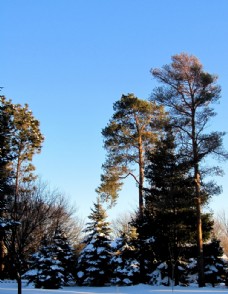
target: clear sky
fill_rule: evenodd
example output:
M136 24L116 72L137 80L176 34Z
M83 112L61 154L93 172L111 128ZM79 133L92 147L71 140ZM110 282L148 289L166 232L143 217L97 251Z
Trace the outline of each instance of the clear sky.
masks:
M216 108L218 115L211 122L211 128L220 131L228 131L228 100L228 0L193 0L189 1L177 0L43 0L36 1L28 0L0 0L0 85L5 88L0 92L15 103L28 103L35 116L41 123L41 130L45 137L42 153L35 158L37 173L53 187L57 187L66 194L77 207L79 214L83 217L89 216L91 207L97 196L95 190L100 182L101 166L105 159L101 131L107 124L113 113L112 104L119 99L122 94L133 93L140 98L147 100L156 84L149 72L152 67L159 67L171 61L170 56L184 52L197 56L208 72L218 74L219 83L222 87L222 97L220 103ZM134 184L129 181L120 196L119 203L111 213L113 217L123 211L136 208L137 202L137 192L133 188ZM226 173L225 177L216 179L218 183L223 185L223 194L214 199L210 206L215 212L225 210L228 214L228 162L222 165ZM224 146L228 150L228 134L224 141Z

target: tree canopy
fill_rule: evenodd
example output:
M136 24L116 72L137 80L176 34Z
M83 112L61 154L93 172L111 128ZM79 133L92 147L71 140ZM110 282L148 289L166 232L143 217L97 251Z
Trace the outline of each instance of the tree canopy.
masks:
M104 172L101 177L101 183L97 191L103 200L110 200L115 203L122 185L123 185L123 179L129 176L132 176L136 182L139 188L139 209L142 215L143 209L143 195L142 191L144 182L144 175L145 155L146 151L152 149L155 143L161 134L162 126L166 118L164 110L162 106L158 106L156 103L140 99L133 94L126 95L122 95L121 99L113 104L114 113L108 125L101 131L104 138L104 146L107 151L107 156L106 161L103 165ZM135 166L138 166L136 174L135 172Z

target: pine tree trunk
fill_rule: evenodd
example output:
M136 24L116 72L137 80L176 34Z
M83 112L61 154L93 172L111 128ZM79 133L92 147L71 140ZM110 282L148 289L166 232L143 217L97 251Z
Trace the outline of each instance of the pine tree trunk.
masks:
M203 246L202 227L201 208L201 204L200 185L200 177L198 163L196 159L197 159L197 154L195 153L194 157L195 161L194 166L194 174L195 194L196 203L197 223L197 245L198 255L197 259L198 273L198 283L199 287L204 287L205 285L204 272L204 261ZM195 151L195 148L192 149Z
M142 138L140 134L140 132L138 129L139 134L138 139L139 160L139 212L140 222L142 226L143 221L144 211L143 190L144 178L144 166L143 149ZM144 242L143 242L141 234L140 235L139 237L140 241L140 256L139 260L140 266L140 282L143 283L145 282L145 264L144 259L143 248Z
M139 143L138 141L139 149L139 212L141 220L143 218L144 208L143 193L144 175L144 163L143 152L142 139L140 133L139 136Z
M200 178L199 173L196 173L195 179L196 199L197 219L197 237L198 257L197 261L198 267L198 283L199 287L203 287L205 286L204 275L204 262L203 247L202 228L201 209L201 205L200 186Z
M195 196L196 205L197 221L197 244L198 256L197 260L198 272L198 286L200 287L204 287L205 285L204 272L204 264L203 245L202 228L201 207L201 197L200 188L201 190L200 177L199 167L198 152L196 136L195 115L195 111L193 111L192 114L192 140L193 162L194 174Z

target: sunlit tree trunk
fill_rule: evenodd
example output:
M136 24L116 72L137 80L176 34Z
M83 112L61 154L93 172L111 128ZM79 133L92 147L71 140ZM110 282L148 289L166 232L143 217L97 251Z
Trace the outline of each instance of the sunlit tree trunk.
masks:
M141 131L143 131L143 127L142 129L140 129L138 117L135 115L136 126L138 134L138 150L139 168L139 207L139 213L141 218L143 218L144 205L143 196L144 178L144 154L142 136Z
M197 149L196 133L195 126L195 111L193 106L192 108L192 141L194 173L195 196L196 205L197 219L197 235L198 263L198 281L199 287L204 287L205 285L204 272L204 261L203 246L202 225L202 217L201 208L202 204L201 197L201 185L200 181L199 162L198 155L199 153ZM192 103L194 106L194 100L192 97Z

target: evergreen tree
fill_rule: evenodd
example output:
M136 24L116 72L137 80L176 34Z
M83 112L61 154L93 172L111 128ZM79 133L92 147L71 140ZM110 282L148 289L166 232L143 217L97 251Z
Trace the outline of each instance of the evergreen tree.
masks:
M27 186L26 184L34 180L35 176L32 174L35 168L31 163L34 155L40 152L42 143L44 139L39 128L39 121L34 118L33 114L29 109L26 103L23 107L19 104L13 104L11 100L7 101L5 97L1 95L0 99L1 117L1 123L0 127L1 145L0 175L2 178L0 181L1 190L0 195L0 203L6 206L2 209L0 209L2 215L0 215L0 225L4 230L0 229L4 233L0 232L0 243L2 244L1 238L3 239L8 255L10 255L14 276L18 283L18 294L21 294L21 278L22 270L21 249L17 242L18 233L20 236L20 220L24 210L23 203L21 200L21 194L26 193ZM3 227L1 219L7 220ZM9 187L11 191L9 196Z
M10 165L13 159L15 158L11 147L11 141L12 137L11 135L13 128L12 118L13 110L12 104L7 102L4 96L0 96L0 278L3 278L3 274L4 266L3 262L4 258L4 240L5 232L13 225L13 221L8 217L6 215L7 207L9 202L12 201L13 193L13 178L11 172Z
M104 172L101 176L101 183L97 190L103 201L104 200L111 200L111 204L115 203L118 197L118 194L123 184L123 180L129 176L131 176L136 183L138 188L138 204L139 217L143 218L144 208L143 188L144 186L144 170L146 162L146 152L152 148L159 137L164 124L166 120L166 114L164 111L163 106L159 106L153 102L140 99L133 94L129 94L127 95L122 95L121 99L113 104L113 109L115 111L108 125L101 131L104 138L104 146L108 153L106 161L103 165ZM141 278L143 279L144 276L143 267L144 269L143 260L140 260L140 266ZM137 173L134 171L136 167Z
M68 285L73 282L74 282L75 278L74 275L75 271L76 259L73 248L68 240L68 239L65 234L60 230L62 229L58 229L55 234L54 239L53 241L57 248L57 250L56 259L60 261L61 265L64 269L63 276L64 274L63 280L64 278L64 285Z
M79 285L92 286L103 286L110 282L111 267L110 266L111 251L110 240L110 229L109 224L106 220L107 216L105 211L100 203L99 198L98 198L96 203L94 203L94 207L89 217L92 222L87 223L87 227L84 231L88 234L83 242L85 246L81 252L78 259L77 278Z
M153 236L155 241L152 244L152 249L157 261L158 265L163 264L163 270L167 270L170 279L174 279L176 286L180 282L182 274L180 270L180 266L183 248L187 244L195 244L196 236L196 209L194 203L194 191L193 180L189 173L189 165L182 161L182 158L176 152L175 139L169 126L166 132L166 134L161 141L158 142L153 152L148 153L149 163L146 168L145 175L150 187L145 190L145 214L143 227L144 233L149 238ZM212 223L205 214L204 235L205 239L209 237L209 233L212 228Z
M221 283L227 284L228 262L226 257L224 258L222 246L221 248L219 239L212 238L212 240L204 245L204 264L205 282L212 285L213 287ZM197 277L198 279L197 273L198 269L197 268L197 246L190 246L185 248L185 257L188 264L186 270L187 275L188 279L188 283L197 283Z
M123 185L123 179L131 175L138 185L139 197L139 212L142 217L144 205L143 200L144 173L145 159L145 154L148 149L152 148L154 144L159 136L159 130L161 130L163 122L165 118L165 114L162 106L158 107L155 103L137 98L134 94L129 94L127 95L122 95L121 99L113 104L113 108L115 112L107 127L102 130L102 134L104 138L104 146L108 153L106 162L103 166L104 173L101 177L101 184L97 190L103 200L111 200L112 203L115 203L122 185ZM134 171L135 166L137 167L138 175Z
M34 154L40 152L43 139L43 137L39 129L39 121L34 118L32 113L28 108L27 103L24 107L19 104L13 104L11 100L7 100L4 96L0 96L0 275L2 275L3 266L2 262L4 257L4 245L7 252L10 257L14 273L18 283L18 294L21 294L21 252L16 240L19 229L20 219L23 209L20 200L20 193L24 191L24 184L34 179L33 173L34 167L31 163Z
M57 252L57 248L54 244L49 245L45 239L44 239L41 244L39 251L32 256L30 263L30 270L23 277L27 278L29 283L33 282L36 288L53 289L57 289L61 287L64 283L64 269L60 261L56 258Z
M73 273L75 266L75 261L72 247L70 245L67 239L62 232L58 230L55 235L51 243L48 242L46 236L42 241L39 251L37 253L33 254L30 263L30 270L23 276L28 277L29 283L33 282L36 288L55 289L59 288L64 285L67 285L74 280Z
M220 245L220 241L216 239L212 239L210 243L204 245L204 259L205 277L205 281L206 283L210 283L213 287L217 284L224 283L226 282L226 276L228 268L228 263L222 258L223 254L223 250L221 246Z
M154 268L154 264L156 258L154 250L154 243L155 241L153 233L153 228L150 226L153 225L149 222L148 211L145 202L145 208L143 218L142 217L141 218L139 212L134 219L132 219L131 223L136 229L138 236L137 240L135 240L135 246L137 249L137 258L140 262L140 282L143 283L148 283L150 279L149 275Z
M113 269L113 274L112 283L116 285L133 285L139 283L140 273L139 269L140 269L139 265L137 245L137 239L138 237L135 229L132 227L129 232L123 232L121 236L114 241L113 252L114 250L113 256L111 260L111 264Z
M202 187L202 177L205 171L202 165L208 155L214 155L219 156L225 159L228 155L222 148L222 142L223 132L217 132L205 133L206 128L209 121L215 114L214 110L210 107L212 103L217 101L220 97L221 88L216 84L217 77L204 71L202 65L196 57L183 53L172 56L172 63L161 68L155 68L151 70L152 75L163 85L154 89L151 100L166 107L171 116L172 122L177 132L180 145L179 148L185 160L191 164L194 187L194 194L196 211L197 216L196 221L198 249L198 261L199 287L205 286L204 277L203 254L202 209L203 198ZM208 171L218 171L217 167Z

